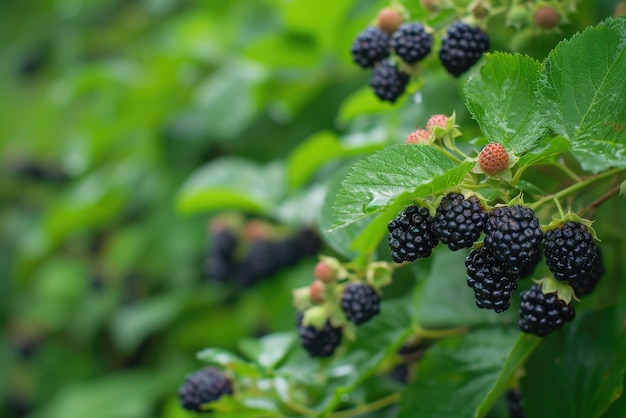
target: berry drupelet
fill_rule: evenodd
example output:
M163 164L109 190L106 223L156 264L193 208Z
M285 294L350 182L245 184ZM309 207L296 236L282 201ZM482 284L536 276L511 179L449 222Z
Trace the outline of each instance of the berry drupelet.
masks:
M311 325L307 326L303 325L303 314L299 311L297 319L297 325L298 333L301 345L308 353L312 357L328 357L332 355L341 342L342 338L342 329L334 327L328 320L323 328L318 329Z
M490 46L488 35L480 29L470 26L458 20L450 26L442 40L442 44L439 53L440 60L443 65L450 74L457 77L469 70L481 57L483 53L488 51Z
M485 236L484 245L489 248L498 260L505 265L508 271L519 274L522 268L531 261L539 250L543 237L539 221L531 208L516 204L509 207L498 207L492 210L485 226Z
M403 94L410 78L409 75L399 70L392 64L388 61L382 61L375 66L370 79L370 85L374 92L381 100L393 103Z
M431 36L425 29L423 25L415 22L402 24L392 36L390 43L391 47L395 52L405 63L412 64L419 62L427 56L431 50L433 41Z
M379 313L380 309L380 304L381 298L371 286L361 283L351 283L344 288L341 299L341 307L347 319L358 325L368 321Z
M456 251L462 248L469 248L477 241L484 228L488 215L476 196L471 196L465 200L464 195L457 193L448 193L441 201L436 210L432 229L440 240L449 247L452 251Z
M374 66L375 64L388 57L390 52L389 41L389 35L381 29L374 27L368 27L358 34L352 45L351 52L353 61L363 68L369 68Z
M567 303L563 300L559 298L556 292L545 294L542 291L541 286L537 284L533 284L530 289L521 293L519 328L524 332L534 334L538 336L545 336L565 326L565 324L572 321L575 316L575 310L572 302Z
M392 257L396 263L401 263L406 260L412 262L420 258L424 258L429 257L433 249L438 243L438 239L436 235L432 230L433 218L426 207L422 207L411 205L399 212L396 218L388 223L388 239Z
M202 412L210 412L208 409L203 410L202 405L216 400L222 396L233 393L232 383L224 373L215 367L208 367L194 373L187 375L184 382L179 389L179 400L182 407L188 410Z
M494 256L488 248L484 246L477 249L472 249L464 262L467 270L467 284L473 290L477 306L482 309L493 309L497 314L510 308L510 299L517 287L518 274L507 272L503 265Z

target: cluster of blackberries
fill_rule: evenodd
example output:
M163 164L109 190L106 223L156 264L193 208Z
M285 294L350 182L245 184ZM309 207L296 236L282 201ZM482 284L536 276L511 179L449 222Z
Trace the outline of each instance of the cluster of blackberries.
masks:
M510 308L510 300L517 287L518 279L531 274L541 259L541 247L544 237L539 221L531 208L517 204L506 207L498 207L487 213L476 197L465 198L458 193L450 193L442 198L433 217L426 207L411 205L401 211L395 219L388 222L389 246L393 260L398 263L428 257L440 240L453 251L473 247L465 261L467 273L467 285L473 290L477 307L502 312ZM570 221L546 232L544 248L546 263L556 279L569 282L578 297L591 293L604 271L599 252L587 227L581 223ZM529 290L522 292L519 324L522 331L544 336L562 327L574 318L573 304L560 299L557 292L544 294L539 285L533 285ZM482 244L475 243L484 232L484 240Z
M322 244L321 240L317 233L311 228L302 228L292 235L285 237L273 238L258 236L251 238L243 238L234 230L226 226L222 226L212 231L212 244L208 252L205 264L205 273L208 278L221 282L233 280L240 286L245 288L253 285L263 278L271 277L282 268L292 266L302 258L317 254Z
M410 79L410 74L400 68L399 63L407 64L407 68L423 60L431 51L433 44L433 37L421 23L415 22L406 23L399 25L388 25L379 15L378 27L369 27L359 33L352 44L351 51L353 61L363 68L373 68L370 84L375 94L382 100L393 103L402 95ZM479 29L458 21L448 28L446 34L443 38L439 56L441 63L450 74L457 77L471 68L490 47L489 39L486 33ZM391 59L392 54L397 60Z
M202 405L216 400L225 395L233 394L233 388L231 380L220 370L214 367L207 367L196 372L187 375L183 383L179 388L179 400L182 407L188 410L200 412L211 412L211 409L203 409Z

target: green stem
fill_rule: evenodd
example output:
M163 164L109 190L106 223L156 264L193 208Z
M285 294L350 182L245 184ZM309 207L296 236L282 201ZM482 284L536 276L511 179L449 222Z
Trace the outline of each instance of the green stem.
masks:
M556 198L553 199L553 200L558 210L560 217L563 218L565 217L565 214L561 205L558 199Z
M308 408L295 402L294 402L290 399L286 400L283 400L283 403L289 408L298 414L299 416L314 417L318 415L317 411Z
M553 164L569 177L573 180L577 182L579 182L583 181L581 178L568 167L564 164L559 163L555 163Z
M535 210L540 207L546 203L555 199L559 199L563 197L578 191L597 181L611 176L619 173L626 170L622 168L614 168L616 169L609 170L583 181L579 182L568 187L554 194L547 195L533 203L528 205L531 209Z
M367 404L362 405L351 409L338 412L331 414L329 418L348 418L360 415L366 413L378 410L396 403L401 399L401 393L397 392Z

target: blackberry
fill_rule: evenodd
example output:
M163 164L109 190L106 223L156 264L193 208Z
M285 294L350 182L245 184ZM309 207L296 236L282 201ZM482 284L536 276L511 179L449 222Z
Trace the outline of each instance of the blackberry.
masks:
M477 241L484 228L488 215L476 196L471 196L466 200L462 194L454 193L450 193L442 199L436 210L432 229L441 241L449 247L452 251L456 251L462 248L469 248Z
M332 355L341 342L342 338L342 329L334 327L328 320L323 328L319 329L312 326L304 326L302 322L303 320L303 314L299 311L297 321L297 327L301 345L308 353L312 357L328 357Z
M520 279L524 279L530 277L534 271L535 269L542 259L542 252L538 250L528 263L521 268L520 273Z
M603 265L601 253L598 248L598 255L588 275L581 277L576 280L574 280L569 283L575 292L576 296L580 297L588 295L592 293L605 271Z
M238 243L238 237L228 228L225 227L215 230L212 236L212 244L207 256L204 270L207 277L219 282L223 282L230 278L235 272L234 252Z
M237 236L228 228L224 228L215 232L213 236L213 246L212 250L214 254L226 258L231 258L236 247L238 242Z
M341 307L347 319L358 325L368 321L379 313L380 309L380 304L381 298L371 286L360 283L353 283L346 286L343 291L341 299Z
M181 406L188 410L202 412L210 412L210 409L202 409L202 405L209 402L214 401L224 395L233 393L232 383L226 375L215 367L208 367L194 373L187 375L184 382L180 387L178 393Z
M420 258L424 258L429 257L434 247L438 244L438 239L436 235L432 230L432 224L434 219L429 213L428 208L411 205L399 212L396 218L388 223L388 239L392 257L396 263L402 263L404 260L412 262Z
M558 297L556 292L545 294L541 291L541 286L537 284L533 284L530 289L521 293L520 315L519 326L522 331L540 336L545 336L565 326L565 324L572 321L575 316L575 310L572 302L568 303Z
M597 263L598 253L593 237L585 225L577 222L568 221L556 228L547 231L545 235L544 250L547 265L557 280L569 282L578 281L591 275L593 270Z
M478 249L471 250L465 261L467 273L467 285L473 290L477 306L482 309L493 309L497 314L510 308L510 299L517 287L518 275L507 271L500 261L498 261L488 248L483 246Z
M507 390L507 401L509 413L509 418L524 418L525 416L523 412L522 406L521 393L519 390Z
M261 279L271 276L280 269L279 261L276 256L276 250L273 242L263 238L259 238L251 241L248 252L238 268L238 279L240 287L248 287L256 283Z
M375 66L370 79L370 85L374 91L375 94L382 100L393 103L404 93L406 86L409 81L409 75L400 71L392 64L388 61L384 61L379 63Z
M390 46L401 59L408 64L412 64L422 60L428 55L431 50L433 41L431 35L427 33L423 25L414 22L402 24L392 36Z
M358 34L352 45L351 50L353 61L363 68L369 68L374 66L375 64L388 57L390 52L389 43L389 35L381 29L373 27L371 27L364 30Z
M484 245L489 248L498 260L505 265L508 271L518 274L524 266L530 262L539 250L543 235L539 222L532 209L518 204L507 207L499 207L492 210L485 226L485 235Z
M480 29L470 26L458 20L448 28L446 34L442 40L442 44L439 53L439 57L442 64L451 75L457 77L469 70L481 57L483 53L488 51L490 46L488 35Z
M312 256L318 253L322 245L322 240L316 231L310 227L305 227L298 230L288 241L295 249L300 257Z

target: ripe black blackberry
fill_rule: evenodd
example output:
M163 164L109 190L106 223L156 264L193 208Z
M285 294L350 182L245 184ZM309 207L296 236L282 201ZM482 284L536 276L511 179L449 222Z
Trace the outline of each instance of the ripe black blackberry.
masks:
M488 248L483 246L479 248L471 250L465 261L467 273L467 285L473 290L477 306L482 309L493 309L497 314L510 308L510 299L517 287L518 275L507 271L502 263L498 261Z
M545 294L541 291L541 286L537 284L533 284L529 290L522 292L520 298L521 300L519 313L520 315L519 326L522 331L540 336L545 336L565 326L565 324L572 321L576 315L572 301L568 303L558 297L556 292Z
M462 248L469 248L477 241L484 228L488 215L476 196L471 196L466 200L462 194L454 193L450 193L443 197L436 210L432 229L441 241L449 247L452 251L456 251Z
M332 355L341 342L342 338L342 329L334 327L328 320L323 328L318 329L311 325L307 326L303 326L303 314L299 311L297 319L297 327L301 346L308 352L311 357L328 357Z
M518 204L507 207L499 207L492 210L485 226L485 236L484 245L489 248L498 260L505 265L508 271L519 274L522 268L530 262L539 250L543 235L539 222L532 209Z
M388 223L388 239L392 257L396 263L402 263L404 260L412 262L420 258L425 258L431 255L433 249L438 243L438 239L436 235L432 230L432 224L434 219L430 214L427 208L411 205L399 212L396 218Z
M547 265L557 280L569 282L577 281L590 276L597 263L598 251L593 237L586 226L581 223L568 221L556 228L546 231L544 246L544 253Z
M390 52L389 41L389 35L381 29L374 27L368 27L358 34L352 45L351 50L353 61L363 68L369 68L374 66L375 64L388 57Z
M183 383L180 387L178 393L181 406L188 410L202 412L202 411L209 412L211 409L202 409L202 405L209 402L214 401L224 395L233 393L232 381L221 371L214 367L208 367L194 373L187 375Z
M469 70L481 57L483 53L488 51L490 46L488 35L480 29L470 26L458 20L450 26L447 30L446 36L442 39L442 44L439 53L440 60L443 65L450 74L457 77Z
M530 277L539 263L542 259L542 253L539 249L535 254L528 263L524 265L520 271L520 279L524 279Z
M402 24L393 34L390 42L390 46L401 59L408 64L412 64L420 61L426 57L431 50L433 41L431 36L420 23L413 22Z
M264 238L258 238L251 241L249 247L248 251L238 267L237 274L238 283L242 287L248 287L253 285L263 278L269 277L276 273L280 268L279 260L276 256L276 251L274 242Z
M598 247L598 256L592 266L589 274L578 278L569 282L577 297L580 297L588 295L592 293L605 271L604 269L601 252Z
M509 418L526 418L523 412L522 405L521 392L518 390L507 390L507 401L509 413Z
M406 86L410 79L409 75L397 69L393 64L386 60L379 63L375 66L370 79L370 85L374 91L375 94L382 100L393 103L404 93Z
M358 325L368 321L379 313L380 309L380 304L381 298L371 286L361 283L350 283L343 289L341 300L341 307L347 319Z

